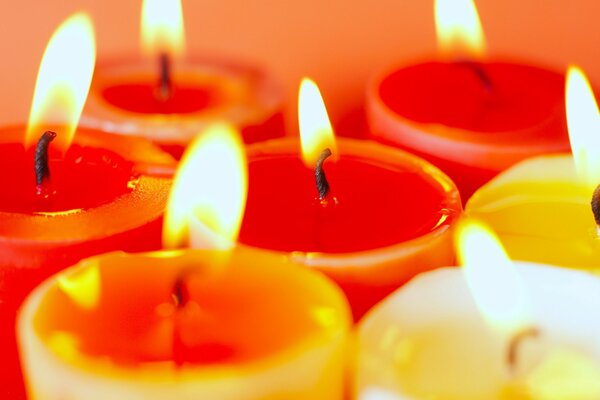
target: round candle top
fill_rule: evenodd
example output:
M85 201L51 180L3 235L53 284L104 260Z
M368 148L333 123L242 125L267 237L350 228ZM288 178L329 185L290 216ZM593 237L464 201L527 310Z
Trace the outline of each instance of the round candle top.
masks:
M564 112L564 75L533 66L506 62L426 62L384 72L373 79L368 88L371 116L382 120L372 122L376 125L375 134L384 135L386 140L397 141L421 151L458 162L465 162L464 151L480 160L480 164L499 169L508 162L504 158L508 157L512 163L528 155L556 151L565 151L569 149ZM398 137L382 132L382 127L400 123L408 126ZM496 154L495 158L490 158L490 154Z
M34 329L27 335L34 335L49 346L55 356L73 364L76 358L89 368L101 368L107 361L122 368L167 368L184 365L194 368L222 366L260 365L297 349L309 349L327 342L341 340L349 325L349 310L341 292L324 278L308 270L291 266L282 266L279 258L238 248L230 257L223 253L198 251L157 253L133 256L115 253L87 260L60 275L57 280L49 280L31 296L21 318L21 333L30 322Z
M85 232L85 236L91 238L101 237L109 232L119 232L125 230L141 218L148 221L155 219L162 213L171 179L152 177L153 172L173 166L173 159L142 139L124 139L116 141L110 136L98 131L79 129L72 146L63 155L50 144L48 162L50 173L48 189L51 194L38 195L34 170L34 149L25 151L21 143L25 126L4 127L0 132L0 152L3 156L0 165L0 184L10 187L11 194L0 199L0 236L28 239L58 241L65 239L73 240ZM138 204L138 213L115 220L113 216L120 215L130 204ZM59 135L63 127L52 127Z
M454 186L448 178L428 163L406 153L373 143L346 139L339 139L339 158L335 161L326 161L324 167L331 189L332 200L324 204L319 200L313 171L301 163L299 142L292 138L272 141L249 148L249 187L247 207L239 239L243 244L286 252L352 253L396 245L427 235L437 230L447 229L461 211L460 200Z
M523 161L498 176L478 190L466 205L467 214L488 223L498 234L511 258L521 260L551 263L563 266L580 268L597 269L600 261L600 244L590 203L592 197L589 189L579 181L574 165L572 155L564 155L542 156Z
M455 268L438 270L421 275L374 308L360 324L358 338L358 358L356 364L355 394L357 399L370 399L369 395L388 394L390 399L420 399L434 397L438 399L555 399L562 398L593 399L599 396L597 381L600 376L600 323L590 316L597 314L600 304L600 280L587 274L548 266L520 263L516 263L534 313L534 320L540 336L526 338L519 344L517 365L510 374L506 365L507 345L484 321L470 293L463 271Z
M186 143L212 122L225 119L242 128L260 125L273 118L280 112L281 106L280 90L265 73L258 69L209 58L190 58L183 60L174 60L170 80L172 89L169 96L163 99L158 95L159 77L157 63L142 59L130 58L107 60L98 64L95 74L90 95L81 121L84 126L90 126L116 133L144 136L162 143ZM250 142L257 139L253 136L244 138ZM276 131L275 136L282 135Z

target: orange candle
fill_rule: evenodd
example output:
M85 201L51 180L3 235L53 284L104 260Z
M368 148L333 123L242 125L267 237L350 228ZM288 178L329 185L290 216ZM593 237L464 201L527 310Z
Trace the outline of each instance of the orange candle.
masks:
M179 250L133 255L114 253L88 259L48 280L31 294L20 313L18 329L24 371L29 395L35 399L67 398L72 399L221 399L313 399L342 400L345 343L351 321L349 307L340 289L321 274L294 265L279 255L241 247L231 249L239 227L239 221L228 224L228 214L237 215L244 199L235 199L230 213L219 214L207 203L201 203L188 214L180 231L189 234L198 233L192 220L197 219L212 230L203 232L218 239L224 250ZM216 153L214 171L224 171L223 179L240 164L243 151L239 142L228 135L229 130L218 128L208 132L197 142L198 158L189 157L193 166L203 155ZM244 170L240 182L221 180L220 195L243 188ZM215 174L206 173L208 181ZM232 151L231 144L239 146Z
M142 11L141 38L144 57L118 57L99 60L82 121L82 125L104 130L112 133L146 137L156 142L176 157L180 157L187 144L201 131L213 122L221 120L230 122L241 130L244 140L249 143L283 135L282 98L281 90L270 75L256 67L213 57L186 56L185 51L185 39L182 8L180 1L144 0Z

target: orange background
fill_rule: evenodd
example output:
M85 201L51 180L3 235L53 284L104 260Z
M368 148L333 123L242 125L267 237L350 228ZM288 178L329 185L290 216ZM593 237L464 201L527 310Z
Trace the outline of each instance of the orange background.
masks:
M287 94L292 101L288 111L290 128L295 127L294 106L298 81L303 74L313 77L320 85L334 121L361 101L365 80L374 69L393 62L410 62L436 53L433 19L433 0L251 0L183 0L189 52L219 54L254 61L267 67L282 81ZM38 64L48 39L58 24L73 12L86 9L93 17L96 24L99 58L110 53L138 52L139 19L141 0L2 0L0 31L1 88L0 123L25 119L28 113ZM512 58L533 60L561 70L570 62L579 63L595 82L600 82L600 0L477 0L491 56L507 55ZM75 54L71 62L78 62Z

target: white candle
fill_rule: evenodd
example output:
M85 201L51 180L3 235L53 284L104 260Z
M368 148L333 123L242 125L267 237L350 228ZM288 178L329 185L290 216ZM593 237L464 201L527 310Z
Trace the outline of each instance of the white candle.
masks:
M439 400L498 399L600 399L600 317L600 280L588 274L539 264L513 263L521 281L515 286L509 277L495 277L483 291L487 296L493 291L504 291L506 303L517 307L502 315L502 309L496 316L482 315L486 300L471 293L464 269L446 268L420 275L370 312L361 323L358 331L354 394L356 399L433 399ZM521 341L513 340L519 333L532 326L539 331L539 335L524 336ZM519 285L527 297L524 301L515 301ZM514 364L509 362L509 346L515 344Z

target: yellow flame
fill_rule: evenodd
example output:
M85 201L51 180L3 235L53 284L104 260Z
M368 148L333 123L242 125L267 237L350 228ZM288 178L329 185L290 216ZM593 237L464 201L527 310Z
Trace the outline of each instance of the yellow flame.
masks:
M456 234L457 250L460 262L463 268L470 291L480 311L488 322L499 329L514 333L530 325L531 317L526 291L513 263L511 262L495 234L486 226L480 222L472 220L464 220L459 226Z
M244 212L247 194L247 168L244 147L235 128L226 124L215 124L202 133L187 149L174 180L164 219L163 244L168 248L176 248L187 244L193 234L199 229L206 228L215 235L216 242L212 244L215 248L230 248L237 239Z
M441 54L445 56L454 58L461 57L467 57L479 59L484 58L486 51L486 42L485 37L479 17L478 12L473 0L435 0L435 13L436 29L438 44Z
M156 56L162 54L167 54L173 56L181 56L185 51L185 39L183 15L181 1L179 0L144 0L142 6L141 29L141 43L144 53L149 56Z
M566 109L568 128L572 150L578 177L589 186L591 190L600 183L600 119L599 112L590 83L581 69L576 66L570 66L567 71L566 86Z
M83 266L81 270L74 274L70 275L61 275L58 279L59 288L73 301L82 308L89 310L95 308L99 302L101 289L99 269L97 263L93 262L90 264Z
M302 149L302 157L306 166L313 169L322 151L329 148L335 158L337 151L336 143L333 131L324 102L318 87L315 82L308 78L304 78L300 84L298 104L298 110L299 126Z
M96 54L94 31L91 19L84 13L77 13L72 16L62 23L52 36L44 53L37 78L25 141L26 147L33 146L48 127L59 125L61 129L52 145L64 151L68 148L73 138L90 86L95 64Z

